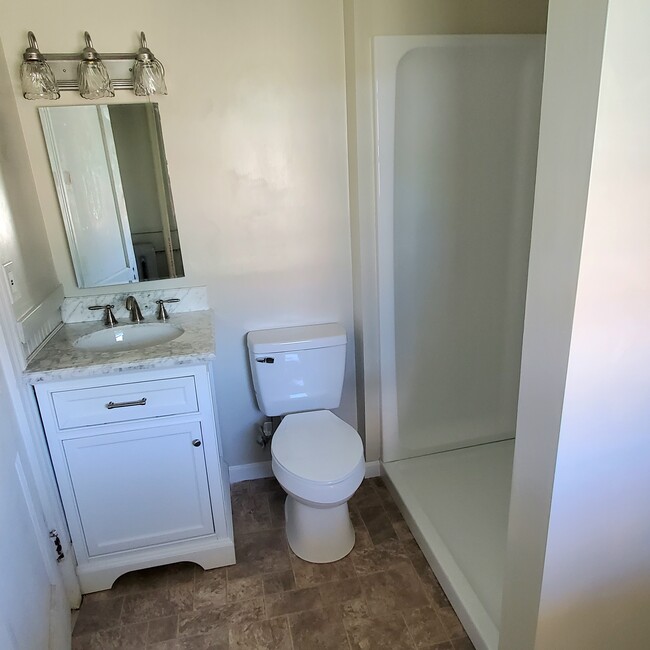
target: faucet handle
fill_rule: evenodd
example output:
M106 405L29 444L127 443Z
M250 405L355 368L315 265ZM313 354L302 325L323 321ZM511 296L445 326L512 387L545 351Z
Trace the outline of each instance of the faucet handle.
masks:
M180 299L176 298L171 298L166 300L160 299L155 301L158 306L157 315L158 320L166 321L170 317L164 305L166 303L173 303L180 302Z
M87 307L90 310L104 310L104 326L113 326L119 323L118 322L112 311L115 306L111 304L105 305L96 305Z

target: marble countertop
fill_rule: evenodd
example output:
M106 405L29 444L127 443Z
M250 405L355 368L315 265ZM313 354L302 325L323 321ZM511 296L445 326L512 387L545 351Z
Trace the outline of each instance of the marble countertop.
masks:
M122 351L100 352L78 349L73 343L82 336L104 328L102 321L64 324L28 364L24 372L25 380L32 384L48 381L107 375L118 373L178 366L204 362L215 358L215 349L212 312L207 310L173 314L167 322L184 329L183 334L172 341L140 349ZM121 322L115 328L131 323ZM159 322L154 319L145 322Z

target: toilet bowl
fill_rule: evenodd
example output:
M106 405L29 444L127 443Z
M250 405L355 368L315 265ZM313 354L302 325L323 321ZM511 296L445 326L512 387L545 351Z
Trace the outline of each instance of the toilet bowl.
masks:
M288 495L285 503L286 533L290 547L297 556L314 563L325 563L339 560L352 550L356 538L350 519L347 502L362 482L366 470L362 443L357 431L328 410L321 410L286 415L273 437L271 451L273 473Z

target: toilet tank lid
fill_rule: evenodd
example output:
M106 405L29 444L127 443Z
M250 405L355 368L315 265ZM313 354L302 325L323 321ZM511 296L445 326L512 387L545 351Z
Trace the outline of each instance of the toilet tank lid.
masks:
M346 345L346 331L340 324L336 323L322 324L252 331L247 334L247 342L249 351L255 354L275 353L288 351L320 348Z

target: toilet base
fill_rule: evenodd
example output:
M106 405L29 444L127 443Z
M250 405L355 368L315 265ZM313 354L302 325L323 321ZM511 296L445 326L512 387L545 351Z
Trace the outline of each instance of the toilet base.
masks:
M285 502L286 532L289 545L292 551L303 560L314 563L327 563L336 561L346 556L354 547L355 535L349 514L347 502L331 507L317 508L305 504L288 495Z

